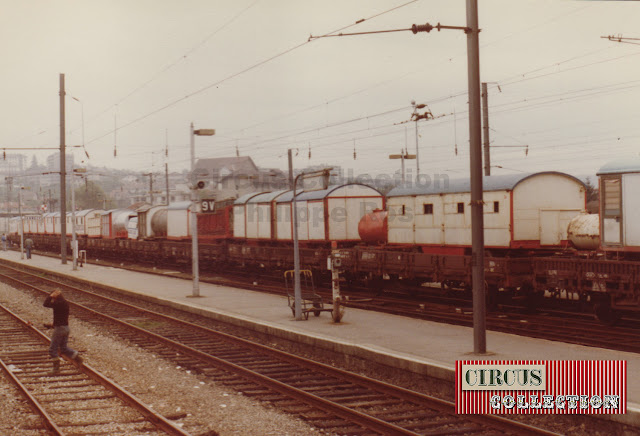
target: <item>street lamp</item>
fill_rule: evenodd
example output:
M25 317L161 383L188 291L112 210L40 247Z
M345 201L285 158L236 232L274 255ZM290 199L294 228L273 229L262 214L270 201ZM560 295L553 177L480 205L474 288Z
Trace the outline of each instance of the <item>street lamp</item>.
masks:
M190 217L190 224L192 236L192 270L193 284L192 297L199 297L199 269L198 246L198 236L196 210L197 210L196 199L196 190L204 186L203 182L196 180L195 173L195 136L211 136L215 135L215 129L202 129L194 130L194 126L192 122L190 125L190 143L191 165L191 177L190 192L191 196Z

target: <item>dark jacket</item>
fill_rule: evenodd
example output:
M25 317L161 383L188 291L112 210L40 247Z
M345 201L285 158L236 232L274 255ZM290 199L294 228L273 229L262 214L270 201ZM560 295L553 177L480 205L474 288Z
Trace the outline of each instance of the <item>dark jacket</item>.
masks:
M69 305L62 295L55 299L55 302L49 295L45 300L43 306L46 307L53 308L53 318L54 316L53 325L54 327L59 326L68 326L69 309Z

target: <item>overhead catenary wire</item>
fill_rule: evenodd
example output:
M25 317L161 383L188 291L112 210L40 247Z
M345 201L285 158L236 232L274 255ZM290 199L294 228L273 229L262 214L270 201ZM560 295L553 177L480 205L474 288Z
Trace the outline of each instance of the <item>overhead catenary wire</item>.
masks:
M267 148L260 145L260 140L256 141L246 140L241 134L239 137L233 138L235 142L236 141L240 140L240 147L245 151L249 153L253 152L255 150L257 152L263 152ZM134 143L127 141L126 145L124 140L121 146L124 155L125 151L127 156L138 156L138 154L133 154L129 152L133 151ZM522 102L522 110L527 110L527 107L534 107L529 104L531 103ZM268 139L273 135L269 134L267 135L260 135L259 139ZM330 130L323 130L322 133L330 133ZM371 124L375 125L378 124L376 121L372 121ZM127 136L122 134L121 138L125 138ZM521 106L516 103L514 103L514 106ZM244 145L250 142L253 143L249 145ZM328 145L324 149L330 148ZM321 105L325 105L324 101ZM272 111L269 115L273 115ZM370 118L366 118L368 122ZM383 121L382 117L379 121ZM138 147L138 143L134 145ZM318 151L322 151L321 147ZM316 146L314 142L314 149ZM367 135L361 135L364 137ZM286 138L287 141L290 138ZM216 146L218 143L216 140ZM302 140L304 141L304 137Z
M131 120L117 128L122 129L126 128L180 103L190 98L200 94L221 84L241 75L258 68L270 62L294 51L312 42L311 40L307 40L269 57L237 72L216 81L198 89L180 98L178 98L152 111ZM413 3L419 0L412 0L401 5L394 7L365 19L368 20L375 18ZM358 25L364 21L360 20L355 23L345 26L327 33L328 34L339 32L343 30ZM105 134L98 136L87 142L88 145L99 140L112 133L107 131Z

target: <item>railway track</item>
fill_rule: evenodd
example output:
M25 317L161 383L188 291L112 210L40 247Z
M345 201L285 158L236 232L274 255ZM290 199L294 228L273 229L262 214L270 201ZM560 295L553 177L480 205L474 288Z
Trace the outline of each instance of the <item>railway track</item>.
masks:
M315 427L333 434L422 434L426 435L447 434L551 434L543 430L498 417L456 415L453 403L397 387L296 356L164 315L149 311L42 277L1 266L0 271L3 280L44 295L50 288L63 289L76 317L101 326L114 334L181 366L199 372L248 396L272 403L284 411L298 415Z
M59 373L51 373L51 362L48 356L48 338L43 334L4 306L0 307L0 367L7 377L16 387L41 418L43 425L52 435L85 435L108 434L147 435L188 435L185 432L147 407L116 384L88 366L69 361L64 362Z
M486 326L488 330L574 344L628 352L640 353L640 321L624 317L616 326L605 326L591 315L575 312L541 309L532 313L525 307L499 304L500 310L487 312ZM381 312L437 322L469 327L473 326L471 302L462 298L450 295L454 290L442 295L440 289L430 288L435 292L424 292L407 297L402 291L382 292L372 296L370 290L354 288L343 292L343 305L348 307ZM244 288L279 295L285 295L281 281L267 271L260 275L260 281L257 285L254 278L247 279L246 272L229 270L223 275L207 275L204 271L200 281L225 286ZM122 265L101 261L95 263L135 271L166 276L166 270L134 265ZM319 286L316 291L327 302L331 301L332 295L331 290ZM171 277L191 280L190 274L180 271L172 271Z
M623 319L615 326L604 326L591 315L585 315L581 313L542 309L537 312L531 313L522 306L499 305L501 311L487 312L486 327L489 330L517 335L614 350L640 353L639 321L632 319ZM362 309L469 327L473 326L471 302L462 298L441 294L439 289L435 292L426 292L409 298L401 292L381 292L373 297L368 290L354 289L343 292L343 304L347 307ZM201 281L221 285L250 289L280 295L286 295L279 280L266 272L260 275L260 281L256 286L254 277L248 280L245 272L226 271L225 275L201 275ZM126 266L102 261L96 263L136 271L166 276L166 270L132 265ZM317 293L326 301L331 301L331 291L318 286ZM191 280L190 274L180 271L175 271L170 276Z

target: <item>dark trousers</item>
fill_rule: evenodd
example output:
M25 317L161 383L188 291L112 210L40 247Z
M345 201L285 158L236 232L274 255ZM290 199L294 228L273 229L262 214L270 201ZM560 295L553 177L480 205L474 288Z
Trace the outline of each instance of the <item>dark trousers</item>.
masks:
M26 252L26 257L27 259L31 259L31 248L29 247L27 247L25 248Z
M76 351L68 347L67 343L68 341L70 331L69 326L55 326L51 340L49 352L51 358L58 358L58 352L72 358L78 355Z

